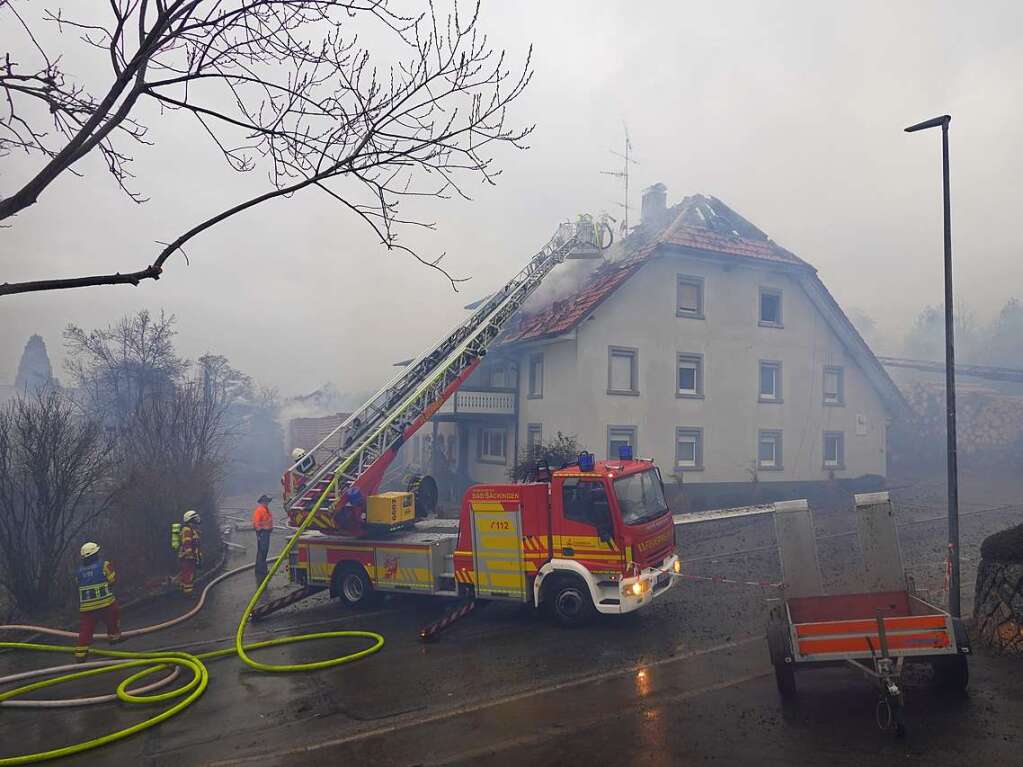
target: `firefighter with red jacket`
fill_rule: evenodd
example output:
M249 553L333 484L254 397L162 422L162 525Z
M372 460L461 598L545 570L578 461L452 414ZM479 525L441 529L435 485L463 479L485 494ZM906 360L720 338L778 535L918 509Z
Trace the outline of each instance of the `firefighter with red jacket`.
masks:
M195 574L201 563L201 548L199 528L200 522L199 514L193 510L184 512L178 550L179 566L179 582L182 594L192 596Z
M106 628L109 642L113 644L120 641L119 616L119 606L111 587L117 577L110 562L99 558L100 546L93 542L87 542L80 548L81 564L77 571L77 578L80 608L80 625L78 641L74 654L77 661L85 661L92 643L94 632L98 621L102 621Z

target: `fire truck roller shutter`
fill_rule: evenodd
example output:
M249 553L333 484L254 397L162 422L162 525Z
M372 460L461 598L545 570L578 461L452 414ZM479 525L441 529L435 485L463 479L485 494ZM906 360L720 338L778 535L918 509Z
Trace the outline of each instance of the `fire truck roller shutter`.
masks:
M487 501L471 501L473 543L475 564L474 575L477 596L481 597L521 602L526 600L525 566L521 533L521 516L518 504L513 502Z

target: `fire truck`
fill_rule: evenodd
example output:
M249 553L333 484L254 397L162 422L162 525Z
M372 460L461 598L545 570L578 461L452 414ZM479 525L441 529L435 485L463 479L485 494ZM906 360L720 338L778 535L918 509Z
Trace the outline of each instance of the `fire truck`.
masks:
M627 613L641 608L668 590L681 566L675 550L673 518L665 501L660 473L650 460L595 461L584 453L578 462L555 471L541 470L541 481L519 484L481 484L469 488L462 501L459 520L421 521L412 528L380 536L352 537L307 532L290 555L289 571L292 582L301 587L329 588L332 595L357 608L371 604L380 593L393 592L516 602L544 608L563 626L583 624L596 613ZM387 502L412 500L392 492Z
M613 232L607 222L584 215L560 226L549 242L506 284L482 301L471 315L410 363L320 443L297 456L282 478L284 508L300 535L289 556L289 576L299 588L290 595L259 606L251 615L256 619L326 587L351 606L363 606L382 592L407 592L465 599L505 600L547 606L563 625L579 624L595 613L621 613L638 609L668 589L679 566L675 552L672 517L665 502L660 475L650 460L635 460L628 449L616 460L598 462L584 452L576 463L553 471L542 466L534 483L478 485L466 491L459 520L427 519L434 484L427 478L413 478L405 488L380 493L386 472L403 444L424 425L475 370L508 321L555 266L569 259L601 258Z

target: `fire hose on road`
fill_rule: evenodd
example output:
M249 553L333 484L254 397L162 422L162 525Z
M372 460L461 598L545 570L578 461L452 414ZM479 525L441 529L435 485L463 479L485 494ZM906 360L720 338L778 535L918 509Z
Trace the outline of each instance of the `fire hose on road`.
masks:
M125 738L150 728L179 713L197 700L207 688L209 677L205 661L236 655L249 667L266 672L278 673L324 669L352 662L379 651L385 642L383 636L375 632L355 630L331 631L275 638L245 645L244 634L252 612L273 577L287 560L299 537L313 520L315 513L333 490L337 480L336 475L273 563L247 604L238 623L233 646L201 654L173 651L138 652L92 649L90 653L115 660L40 669L0 678L0 685L41 676L48 678L0 693L0 705L38 708L67 707L107 702L115 699L134 704L155 704L178 699L172 706L141 722L94 739L37 753L0 757L0 767L34 763L87 751ZM253 650L320 639L353 639L370 639L370 646L334 658L302 664L266 664L253 659L248 653ZM113 694L76 699L19 701L13 699L34 691L107 673L132 669L138 669L118 684ZM208 592L221 581L255 566L251 563L220 575L205 587L195 607L181 616L159 624L123 632L122 638L144 635L171 627L191 618L203 608ZM0 648L53 653L73 653L75 647L25 642L0 642ZM76 637L76 633L48 627L11 624L0 629L35 632L60 637ZM157 681L131 690L132 684L169 668L171 672ZM192 674L187 683L164 692L155 692L176 680L183 670ZM70 668L75 671L53 676Z

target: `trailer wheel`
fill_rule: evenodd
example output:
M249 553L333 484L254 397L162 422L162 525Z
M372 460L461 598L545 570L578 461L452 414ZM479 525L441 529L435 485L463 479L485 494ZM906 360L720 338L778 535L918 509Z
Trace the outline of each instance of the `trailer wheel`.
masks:
M364 609L373 605L379 596L375 590L364 569L358 565L344 565L336 568L332 577L331 593L337 596L349 607L355 609Z
M793 667L789 664L776 664L774 668L776 684L778 690L783 699L788 700L794 698L796 694L795 672Z
M774 667L776 683L779 692L783 699L792 699L796 694L795 670L791 662L786 662L787 657L791 661L791 654L789 650L790 643L787 624L781 620L773 619L768 623L767 635L770 657Z
M554 619L563 627L572 628L583 626L592 619L596 611L590 594L586 585L580 578L570 575L558 576L556 581L548 587L545 600Z
M957 654L956 655L943 657L932 661L932 665L937 683L941 689L955 693L964 693L968 687L969 679L969 672L967 656Z

